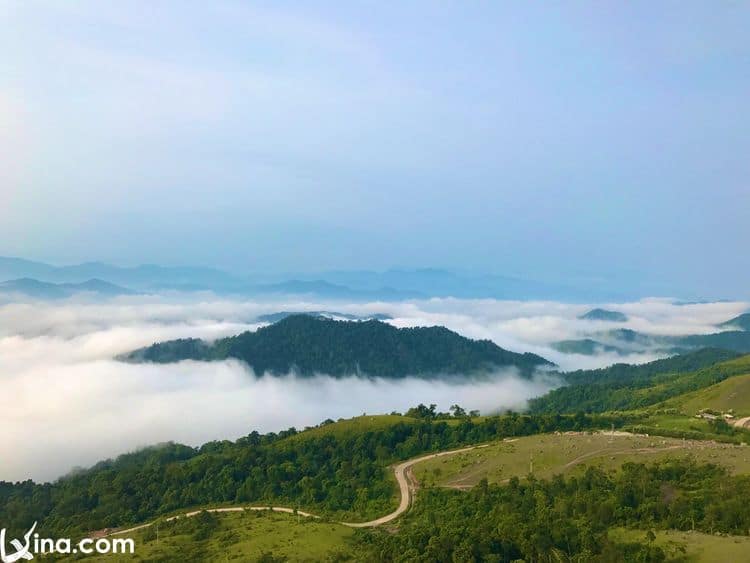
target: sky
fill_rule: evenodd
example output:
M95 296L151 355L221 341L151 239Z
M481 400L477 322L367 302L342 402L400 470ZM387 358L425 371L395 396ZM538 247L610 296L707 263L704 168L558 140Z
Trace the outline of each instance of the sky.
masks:
M0 254L63 263L97 260L119 263L199 264L245 271L314 271L345 268L447 267L554 280L590 275L682 285L711 296L747 295L750 200L750 4L742 2L417 2L385 4L377 2L49 2L26 0L0 4Z

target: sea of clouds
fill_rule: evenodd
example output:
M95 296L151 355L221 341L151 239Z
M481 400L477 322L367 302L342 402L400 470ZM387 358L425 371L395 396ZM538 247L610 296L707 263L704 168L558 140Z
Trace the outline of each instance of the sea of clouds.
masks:
M565 370L606 366L617 361L644 362L657 358L656 354L578 356L561 354L549 347L550 343L613 327L611 323L586 321L576 318L594 305L486 300L434 299L401 303L346 304L299 300L257 302L225 299L209 294L174 294L166 296L136 296L99 302L82 298L52 302L0 302L0 480L51 480L77 466L88 466L99 460L152 444L173 440L195 446L214 439L235 439L254 430L265 432L316 424L325 419L404 410L419 403L435 403L443 411L454 403L487 413L508 409L523 410L529 398L542 394L561 383L553 375L541 374L531 380L520 378L511 370L500 371L487 380L458 383L427 381L418 378L390 381L352 377L335 379L323 374L313 378L256 376L241 362L184 362L169 365L129 364L114 361L114 356L157 341L183 337L212 339L258 328L257 315L281 311L324 310L359 315L382 313L390 315L395 326L443 325L471 338L491 339L500 346L518 352L534 352L551 360ZM627 313L629 322L617 325L652 334L678 335L716 332L715 325L748 309L748 303L732 302L678 305L661 298L603 306Z

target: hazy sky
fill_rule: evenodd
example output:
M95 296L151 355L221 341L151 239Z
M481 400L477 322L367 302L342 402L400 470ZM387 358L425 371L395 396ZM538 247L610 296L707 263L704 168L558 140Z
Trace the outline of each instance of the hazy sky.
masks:
M203 264L246 269L297 270L437 265L543 277L588 273L680 281L716 294L745 289L750 269L750 2L411 2L407 3L357 2L44 2L17 0L0 5L0 255L17 255L60 263L96 259L125 264L147 262Z

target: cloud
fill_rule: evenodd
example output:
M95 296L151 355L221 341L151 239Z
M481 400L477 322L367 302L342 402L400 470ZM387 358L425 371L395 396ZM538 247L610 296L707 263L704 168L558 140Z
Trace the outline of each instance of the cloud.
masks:
M529 398L542 394L559 382L546 376L527 381L506 370L485 381L455 384L410 378L394 381L341 378L256 377L244 365L234 361L212 363L186 362L170 365L132 365L112 361L115 355L159 340L193 336L210 339L257 328L257 315L283 310L329 310L361 315L377 312L392 315L395 326L444 325L472 338L487 338L510 350L537 352L567 369L598 367L618 361L644 362L657 356L647 353L623 357L613 355L585 356L559 354L549 347L550 342L598 329L600 325L576 319L588 306L543 302L437 299L404 303L338 304L289 299L263 302L225 300L209 294L176 295L119 297L104 303L70 300L52 303L15 303L0 305L0 427L5 430L0 441L0 480L53 479L76 466L87 466L103 458L171 439L195 446L212 439L234 439L255 430L264 432L317 424L324 419L404 410L418 403L435 403L444 411L453 403L484 412L523 408ZM659 300L613 305L632 317L628 325L653 332L701 332L747 308L745 303L721 303L679 306Z
M554 384L548 378L529 382L510 374L503 374L482 383L454 385L410 378L399 381L368 380L355 377L336 379L323 375L308 379L293 376L256 378L245 366L233 361L215 363L185 362L173 365L132 365L99 360L56 366L41 365L24 370L5 382L0 408L3 427L13 429L0 445L0 479L52 479L76 466L88 466L101 459L151 444L172 440L193 445L216 439L235 439L254 430L264 432L316 424L324 419L405 410L419 402L434 403L445 410L454 403L488 412L503 408L522 409L530 396L543 393Z

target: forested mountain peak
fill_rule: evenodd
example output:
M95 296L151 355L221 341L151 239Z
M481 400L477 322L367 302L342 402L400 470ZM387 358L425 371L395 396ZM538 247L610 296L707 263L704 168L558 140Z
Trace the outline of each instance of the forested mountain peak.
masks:
M374 319L362 321L341 321L302 314L288 316L266 327L218 340L212 344L195 339L187 339L158 343L123 356L125 361L167 363L186 359L207 361L231 358L242 360L253 368L257 374L268 373L280 375L293 371L306 377L319 373L340 377L351 375L392 378L415 376L457 376L490 372L499 368L514 367L527 376L536 368L553 365L548 360L531 353L516 353L501 348L489 340L472 340L441 326L402 328Z

